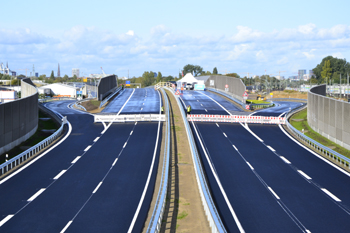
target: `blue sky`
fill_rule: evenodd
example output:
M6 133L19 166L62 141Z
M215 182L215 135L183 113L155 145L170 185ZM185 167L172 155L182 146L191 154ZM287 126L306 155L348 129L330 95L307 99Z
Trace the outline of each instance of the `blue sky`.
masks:
M10 69L31 69L34 63L37 73L49 75L53 69L56 75L58 62L61 67L61 77L65 74L71 75L71 68L78 68L86 75L93 73L101 73L100 66L107 73L113 73L119 76L133 76L141 76L144 71L161 71L163 75L178 75L179 70L187 64L201 65L205 70L212 71L215 66L220 73L235 72L243 76L246 72L257 75L266 74L275 74L279 71L286 71L280 75L291 76L299 69L312 69L327 55L348 59L350 55L350 22L349 12L350 2L343 0L323 1L280 1L268 0L226 1L222 0L212 1L161 1L157 0L143 1L117 1L103 0L94 2L84 1L45 1L41 0L25 1L13 0L1 3L0 40L0 62L9 63Z

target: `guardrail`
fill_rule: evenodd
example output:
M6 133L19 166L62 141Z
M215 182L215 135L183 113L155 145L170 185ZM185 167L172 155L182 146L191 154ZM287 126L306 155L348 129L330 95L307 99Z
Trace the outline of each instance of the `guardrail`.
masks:
M164 155L162 172L160 185L156 202L149 225L148 224L147 232L156 232L156 233L160 231L163 215L166 202L166 198L168 185L169 167L170 149L170 115L169 104L168 99L164 90L162 88L161 91L164 97L165 107L167 119L166 126L166 130L165 134L167 138L166 139L164 150Z
M85 111L87 111L85 107L81 105L81 103L77 101L77 102L74 103L74 105L75 107Z
M169 90L175 98L180 109L181 114L183 119L188 139L190 145L191 153L194 164L195 174L203 206L209 222L212 232L226 232L226 231L217 210L213 200L208 186L206 180L206 176L201 164L201 162L192 133L190 126L186 118L186 115L179 100L178 96L175 95L172 89L164 87Z
M111 122L126 122L145 121L165 121L165 115L161 114L134 114L114 115L110 115L104 114L98 115L100 114L95 114L94 117L94 123Z
M66 117L61 118L62 123L60 127L57 131L47 138L30 148L13 158L0 165L0 175L2 175L23 163L24 162L31 157L45 148L49 145L61 135L63 131L64 125L67 121ZM51 110L46 109L50 112ZM52 112L52 113L56 115L56 114ZM59 119L58 115L57 118Z
M323 145L303 134L303 133L296 129L290 124L288 119L294 114L299 111L300 111L307 107L304 104L303 106L299 106L299 107L292 110L287 114L286 119L286 125L292 134L299 139L313 148L319 153L324 155L330 158L339 163L339 165L349 168L350 168L350 159L339 153Z
M118 87L115 91L108 96L102 101L101 102L99 108L103 107L103 105L104 105L114 96L121 91L124 90L122 87Z

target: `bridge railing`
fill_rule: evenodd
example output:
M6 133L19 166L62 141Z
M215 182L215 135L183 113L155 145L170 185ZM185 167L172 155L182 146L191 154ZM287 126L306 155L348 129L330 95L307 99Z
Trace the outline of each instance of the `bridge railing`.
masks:
M165 132L166 138L164 148L164 152L162 172L161 178L160 185L156 202L149 225L148 224L147 232L151 233L156 232L156 233L160 231L166 200L168 184L169 171L170 155L170 116L169 103L165 91L161 89L162 94L164 97L166 116L166 123Z
M166 82L160 82L158 83L154 86L156 90L157 89L158 89L162 87L166 87L171 88L173 84L174 83Z
M49 113L51 115L56 119L61 121L62 122L60 128L54 133L42 141L11 159L0 165L0 176L8 172L17 167L21 164L26 161L30 158L44 149L48 146L54 141L62 134L65 122L66 124L67 122L66 117L62 117L62 115L58 115L54 112L43 106L40 106L40 108L45 108L45 112Z
M295 128L290 124L288 119L293 115L298 112L306 108L306 104L302 106L298 106L300 107L293 109L287 114L286 119L286 125L292 134L310 147L317 151L319 153L328 157L341 166L345 167L350 168L350 159L343 155L331 149L312 139L307 136L306 135Z
M173 92L173 89L169 88L164 88L171 92L175 98L180 109L181 115L184 122L185 127L187 136L190 146L191 153L193 162L194 162L194 166L196 177L197 182L203 206L208 219L209 224L213 232L227 232L222 222L211 195L211 193L207 183L206 178L205 172L203 169L199 155L191 129L186 117L184 110L178 96Z

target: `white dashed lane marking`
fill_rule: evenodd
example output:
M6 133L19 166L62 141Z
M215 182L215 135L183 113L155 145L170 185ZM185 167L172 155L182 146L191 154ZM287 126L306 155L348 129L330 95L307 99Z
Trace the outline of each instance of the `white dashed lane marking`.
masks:
M62 170L62 171L52 179L56 180L59 179L66 171L67 170Z
M41 189L30 198L26 201L30 202L33 201L33 200L39 196L39 195L45 191L45 188L43 188Z
M77 156L71 163L73 164L77 162L81 157L82 156Z

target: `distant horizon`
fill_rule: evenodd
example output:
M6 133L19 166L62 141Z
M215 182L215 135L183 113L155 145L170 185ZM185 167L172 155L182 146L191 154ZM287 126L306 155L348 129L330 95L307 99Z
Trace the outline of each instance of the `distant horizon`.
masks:
M36 72L49 76L52 70L57 74L57 66L59 62L61 74L71 75L71 68L79 68L84 75L103 73L99 67L103 67L105 73L114 74L123 77L139 77L146 71L160 72L165 76L176 76L186 64L198 65L211 72L216 66L219 73L237 73L241 76L248 72L253 75L276 74L282 70L285 77L293 76L299 69L311 70L319 64L323 58L330 55L339 58L350 58L350 25L347 15L350 2L342 0L335 0L330 4L324 1L309 1L277 2L273 0L259 1L253 0L248 3L235 1L221 0L214 2L205 2L196 0L171 2L150 1L146 4L142 1L128 2L105 0L98 4L89 3L79 0L73 2L66 0L61 1L53 7L38 0L28 2L22 2L20 6L15 1L7 1L2 4L3 9L16 9L16 18L11 10L3 10L2 17L9 20L0 25L0 62L9 64L9 68L23 74L19 69L27 69L31 71L34 63ZM336 16L331 17L329 12L336 12ZM28 15L28 11L37 13Z

